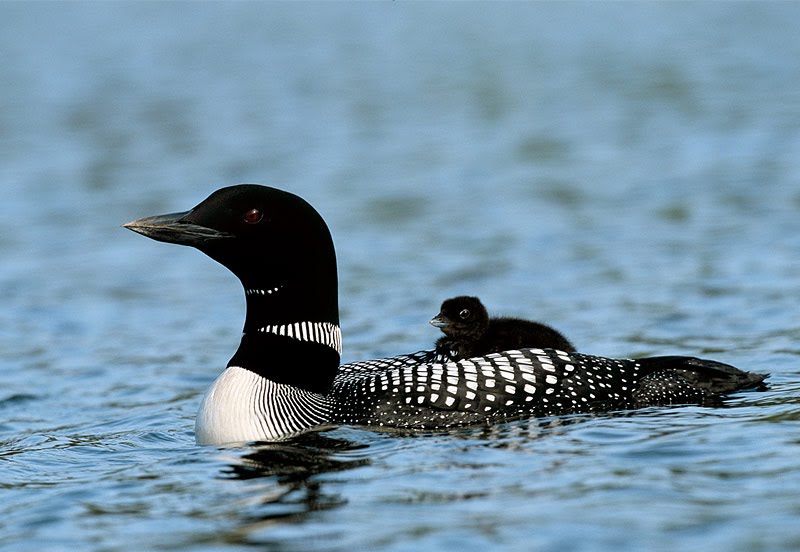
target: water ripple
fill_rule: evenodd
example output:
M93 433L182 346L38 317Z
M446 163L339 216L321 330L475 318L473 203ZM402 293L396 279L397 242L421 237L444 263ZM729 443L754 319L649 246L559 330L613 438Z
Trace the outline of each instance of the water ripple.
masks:
M798 59L797 4L507 4L502 6L386 3L348 5L123 3L0 3L0 173L5 191L0 206L0 481L3 545L12 550L409 550L798 550L799 546L800 323L795 302L800 290ZM146 242L118 226L138 216L187 208L219 186L240 182L272 184L301 194L321 210L336 241L347 360L421 350L439 336L427 323L446 296L476 293L495 312L549 321L587 352L619 357L682 353L705 356L771 375L768 392L737 394L719 408L681 407L532 420L438 432L395 432L343 427L279 444L217 449L194 445L194 416L202 393L227 362L240 336L244 299L236 279L195 251Z

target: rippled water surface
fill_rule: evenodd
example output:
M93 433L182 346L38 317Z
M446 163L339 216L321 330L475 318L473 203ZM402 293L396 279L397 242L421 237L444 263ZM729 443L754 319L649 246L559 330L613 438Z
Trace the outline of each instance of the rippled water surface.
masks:
M0 547L12 550L347 550L800 550L800 38L800 5L793 3L526 4L16 3L0 3ZM427 323L443 298L460 293L478 294L494 312L545 320L563 331L583 351L612 357L680 353L710 357L771 376L769 392L736 394L723 408L652 409L614 415L537 420L427 435L406 435L346 427L267 447L218 450L194 445L193 422L199 398L236 349L243 318L244 297L233 275L195 251L145 240L118 226L136 217L190 208L219 186L242 182L268 183L298 193L315 205L329 223L337 246L346 361L423 349L438 336Z

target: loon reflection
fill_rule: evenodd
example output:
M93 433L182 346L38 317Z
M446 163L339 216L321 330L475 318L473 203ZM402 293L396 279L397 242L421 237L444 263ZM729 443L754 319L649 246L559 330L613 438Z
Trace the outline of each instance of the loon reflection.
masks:
M223 477L242 480L265 479L265 487L259 487L257 496L253 497L259 506L240 530L247 534L266 524L300 523L312 512L333 509L345 505L347 500L337 494L324 492L322 481L316 476L345 471L368 465L370 461L364 457L347 458L347 454L357 450L366 449L369 445L318 433L308 433L285 442L275 443L254 443L244 454L230 462L223 471Z
M346 498L325 488L325 479L317 476L347 471L369 466L374 451L369 451L376 442L403 436L408 438L438 436L448 440L459 440L469 447L515 448L520 444L543 438L568 426L598 416L587 414L513 421L503 424L491 424L446 430L425 431L404 429L368 428L304 434L283 442L275 443L255 443L240 456L229 459L222 476L229 479L248 480L265 479L265 485L259 487L253 501L259 505L240 530L249 533L269 525L301 522L312 512L334 509L347 503Z

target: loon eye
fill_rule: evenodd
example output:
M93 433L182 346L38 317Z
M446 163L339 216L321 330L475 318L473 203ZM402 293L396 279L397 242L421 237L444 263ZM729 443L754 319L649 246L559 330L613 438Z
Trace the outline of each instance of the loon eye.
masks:
M255 224L261 221L263 217L263 213L258 209L254 208L247 212L244 216L244 220L249 224Z
M470 311L467 309L462 309L459 314L460 318L465 319L467 319L470 315Z

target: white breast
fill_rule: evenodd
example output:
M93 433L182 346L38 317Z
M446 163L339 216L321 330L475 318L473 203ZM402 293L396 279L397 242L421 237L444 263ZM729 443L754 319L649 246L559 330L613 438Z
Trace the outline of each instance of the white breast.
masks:
M243 368L233 366L227 368L214 382L202 400L196 420L195 429L197 444L216 445L257 441L275 441L282 440L307 431L325 426L328 419L328 406L326 398L320 395L275 382Z

